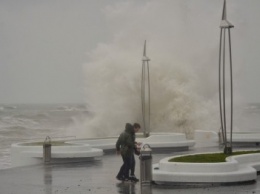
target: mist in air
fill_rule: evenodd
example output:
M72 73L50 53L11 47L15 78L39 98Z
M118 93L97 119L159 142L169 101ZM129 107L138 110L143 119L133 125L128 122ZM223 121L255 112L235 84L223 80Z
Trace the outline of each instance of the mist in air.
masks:
M195 129L218 131L220 126L219 121L218 88L218 58L219 26L221 18L223 1L213 1L169 0L161 1L151 0L138 5L133 2L122 2L106 8L105 11L107 22L114 33L113 39L99 44L96 49L89 53L90 62L84 64L85 86L86 101L91 117L78 122L77 132L82 136L109 136L118 135L124 128L126 122L139 122L142 126L141 103L141 71L143 47L144 41L147 40L147 55L150 59L151 105L151 132L184 132L191 138ZM235 19L238 25L242 23L236 11L240 9L239 4L234 4L227 1L228 19L236 26ZM234 71L234 80L239 74L239 67L243 61L234 60L236 67ZM233 41L237 41L241 35L234 28L232 32ZM237 102L243 97L235 93ZM235 55L241 54L234 48Z

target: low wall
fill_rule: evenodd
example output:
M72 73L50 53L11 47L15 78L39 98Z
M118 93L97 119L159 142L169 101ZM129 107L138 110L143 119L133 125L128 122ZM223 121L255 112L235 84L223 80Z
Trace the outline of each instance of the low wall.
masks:
M231 156L225 159L229 162L236 161L241 165L248 165L253 167L258 173L260 170L260 153L257 153L253 154L247 154L243 155Z
M187 148L191 147L195 145L195 141L193 140L187 140L185 134L177 133L151 133L149 137L145 138L136 138L136 142L141 142L144 146L144 144L148 144L153 148L176 148L183 147ZM85 144L89 144L91 147L96 148L103 149L104 151L109 150L115 150L115 146L117 139L118 138L105 138L101 139L95 139L77 140L69 141L65 143Z
M31 165L34 165L43 163L43 146L37 145L30 145L27 143L19 143L15 144L11 144L11 159L12 167ZM83 158L91 158L98 157L103 155L103 150L95 148L91 148L89 145L85 144L79 145L81 144L72 144L70 145L66 144L68 145L58 146L51 146L51 157L53 158L66 159L70 158L70 159L74 158L75 160L78 158L82 159Z
M234 160L229 162L211 163L194 163L174 162L169 162L170 159L172 159L172 157L168 157L161 160L159 164L159 169L163 171L173 172L192 173L196 173L201 172L205 173L222 172L231 172L237 170L238 170L238 162Z
M165 133L160 134L160 133L158 134L151 134L149 137L145 138L145 141L156 142L171 142L175 141L175 142L187 140L186 137L186 135L181 133L169 133L163 134Z
M194 137L195 143L196 141L195 147L209 147L218 146L219 144L219 134L217 132L213 131L199 130L195 130Z
M115 150L115 145L118 137L109 138L85 139L67 141L64 145L60 146L51 146L52 158L79 158L94 157L102 155L103 151L106 152ZM137 141L141 142L144 144L149 144L152 148L164 149L164 148L173 150L174 149L182 150L183 148L187 149L196 143L192 140L186 140L185 134L177 133L153 133L147 138L137 138ZM12 166L17 166L30 165L42 163L43 153L43 146L42 146L28 142L26 143L19 143L11 145L11 158Z
M110 138L108 139L104 138L102 139L93 139L79 140L75 140L66 142L66 143L81 144L87 144L94 148L97 148L105 150L103 151L108 150L115 149L115 145L117 140L117 138Z
M193 163L169 162L169 160L175 157L168 157L163 159L157 164L153 164L153 179L155 183L160 184L169 184L192 183L236 183L253 181L257 179L257 173L260 169L260 154L243 154L245 155L233 156L227 158L227 162L215 163Z
M138 139L136 140L142 142L142 144L148 144L153 148L175 148L186 147L187 149L195 145L195 141L193 140L188 140L186 139L186 135L181 133L160 133L156 134L152 134L148 137L143 139Z

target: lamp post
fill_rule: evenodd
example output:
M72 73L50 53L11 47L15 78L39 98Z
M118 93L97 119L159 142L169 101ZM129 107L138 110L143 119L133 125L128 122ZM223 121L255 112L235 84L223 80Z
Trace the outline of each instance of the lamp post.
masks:
M232 144L233 122L233 87L232 68L232 64L231 43L231 36L230 29L234 27L228 20L227 22L226 5L226 0L224 0L222 19L220 26L220 35L219 56L219 100L220 112L220 116L222 135L223 142L225 147L224 149L224 153L227 154L231 154L232 152ZM227 110L226 103L226 78L229 76L226 74L226 70L228 70L228 66L226 66L226 52L229 56L229 70L230 74L229 78L230 90L230 119L228 123L228 121L226 111ZM227 122L230 126L230 139L228 143L227 134ZM226 42L226 31L228 34L228 42ZM227 44L228 46L228 51L226 51L226 47Z
M144 136L149 136L150 130L150 82L149 67L149 63L150 59L146 56L146 42L145 40L144 46L142 62L142 69L141 88L141 94L142 112L143 124L144 132Z

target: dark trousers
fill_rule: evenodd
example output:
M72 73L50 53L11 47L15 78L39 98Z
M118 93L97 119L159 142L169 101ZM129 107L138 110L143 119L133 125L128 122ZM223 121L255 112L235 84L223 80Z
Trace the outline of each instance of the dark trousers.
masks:
M117 175L118 178L129 178L129 171L131 167L132 160L132 156L123 156L121 155L123 160L123 164L120 169Z
M135 175L135 165L136 161L135 163L135 158L134 154L132 154L131 159L131 164L130 171L130 175L133 176Z

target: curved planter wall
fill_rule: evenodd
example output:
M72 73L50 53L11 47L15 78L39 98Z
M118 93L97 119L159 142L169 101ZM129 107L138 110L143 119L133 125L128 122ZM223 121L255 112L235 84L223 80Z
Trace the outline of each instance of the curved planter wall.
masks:
M226 158L227 162L217 163L189 163L171 162L168 160L175 157L168 157L163 159L157 164L153 164L153 181L158 184L168 184L191 183L236 183L252 181L256 180L257 176L257 172L260 168L260 154L243 154L245 155L233 156Z
M162 149L167 148L171 149L180 148L185 148L187 149L195 145L195 141L193 140L187 140L185 134L177 133L151 133L149 137L145 138L136 138L136 142L140 142L144 145L145 144L149 144L152 148L153 149ZM107 151L115 150L115 145L117 140L117 136L116 138L88 139L74 140L66 142L66 143L83 144L89 144L91 147L96 148L103 149L105 153Z
M81 160L85 158L92 159L95 157L98 157L103 155L103 150L95 148L93 148L86 144L65 144L67 145L59 146L51 146L51 158L54 159L59 159L59 161L71 159L74 159L74 161L77 161L77 159ZM39 164L43 163L43 146L35 145L31 145L27 143L19 143L15 144L12 144L11 149L11 157L12 167L31 165Z
M65 160L69 158L72 159L92 158L97 157L103 155L103 151L106 152L111 151L115 151L115 145L117 140L117 137L112 138L108 138L86 139L80 139L72 140L67 142L62 146L51 146L51 153L52 159L54 158L62 160ZM183 148L187 149L196 143L192 140L187 140L185 134L177 133L153 133L147 138L138 138L135 140L144 144L149 144L153 149L157 148L162 149L166 148L171 149L178 149ZM43 162L43 146L33 145L33 142L29 142L25 143L20 143L12 144L11 149L11 161L13 167L20 166L38 164Z

